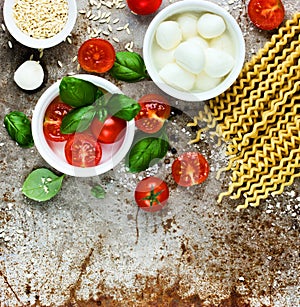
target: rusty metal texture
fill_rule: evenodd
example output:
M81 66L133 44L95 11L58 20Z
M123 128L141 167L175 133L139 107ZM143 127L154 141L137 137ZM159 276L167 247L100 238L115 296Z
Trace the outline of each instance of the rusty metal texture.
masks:
M225 148L209 138L205 138L197 145L188 145L189 141L197 131L186 126L194 113L204 106L200 103L184 103L169 99L177 112L167 126L172 148L158 166L138 174L132 174L125 170L124 162L104 175L88 178L65 177L61 192L51 200L45 203L32 202L20 192L25 178L34 168L49 167L34 147L29 149L20 148L9 137L3 125L0 128L0 159L1 163L0 208L0 306L45 306L92 307L96 306L175 307L293 307L300 306L300 237L300 205L299 180L285 190L282 195L270 197L258 207L236 212L237 201L225 199L221 204L216 203L218 194L225 189L229 181L229 175L219 182L215 177L218 169L226 164ZM61 77L70 73L79 73L75 57L82 42L87 39L96 22L82 13L78 15L77 22L70 39L53 48L45 50L41 58L40 51L27 48L15 41L5 29L0 30L1 55L0 98L0 118L2 123L5 114L18 109L31 118L34 107L44 90ZM131 13L127 7L110 9L102 4L102 12L111 12L112 35L105 37L112 42L117 51L124 50L132 40L134 51L142 54L143 36L153 16L137 16ZM199 186L183 188L176 185L170 173L171 165L177 154L195 148L207 156L211 169L209 179ZM170 197L168 205L160 212L153 214L139 211L134 201L133 191L138 181L151 173L167 180L170 187ZM246 8L248 0L215 0L214 2L228 9L240 24L246 43L246 58L250 59L270 38L272 33L256 29L248 19ZM13 73L19 65L31 56L40 61L46 72L46 81L38 91L27 93L19 89L13 80ZM107 73L104 77L116 84L126 94L136 99L148 93L161 91L149 80L131 84L114 80ZM284 0L287 20L300 8L299 0ZM96 184L101 184L107 192L104 200L94 198L89 190ZM87 0L78 0L78 10L89 10L92 4ZM123 26L128 23L129 30L117 30L117 26ZM171 3L164 0L161 9ZM120 42L113 41L112 36L117 36ZM104 32L106 24L100 24ZM0 5L2 12L3 0Z

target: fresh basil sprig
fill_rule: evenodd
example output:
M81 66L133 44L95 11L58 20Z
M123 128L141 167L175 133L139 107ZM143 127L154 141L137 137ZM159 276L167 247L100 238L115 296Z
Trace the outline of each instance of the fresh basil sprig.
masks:
M116 53L116 59L114 65L110 71L111 76L118 80L129 82L136 82L148 78L148 74L146 68L143 58L138 54L134 52L122 51Z
M15 111L13 111L5 116L4 119L4 124L7 131L11 138L18 143L21 147L28 148L32 147L34 144L31 128L31 122L23 112Z
M143 171L150 167L154 165L165 156L168 150L169 146L168 137L163 127L158 133L154 134L149 137L149 134L143 133L137 134L134 144L130 150L126 160L126 165L129 169L130 172L134 173Z
M28 175L23 184L22 189L23 194L29 198L36 201L46 201L52 198L60 191L62 184L65 175L58 176L49 170L45 168L41 168L35 170Z
M61 100L65 103L71 106L76 107L80 107L90 105L94 103L97 98L103 95L103 93L96 85L91 82L74 77L68 76L62 78L59 87L59 92Z
M108 101L106 106L107 108L108 113L114 116L118 117L127 121L129 121L135 117L139 112L141 108L139 104L137 101L125 95L121 94L113 94Z
M63 117L60 129L61 133L66 134L70 134L76 132L82 132L88 128L93 120L96 114L96 109L94 105L90 105L92 106L89 106L78 108L71 110L68 114Z

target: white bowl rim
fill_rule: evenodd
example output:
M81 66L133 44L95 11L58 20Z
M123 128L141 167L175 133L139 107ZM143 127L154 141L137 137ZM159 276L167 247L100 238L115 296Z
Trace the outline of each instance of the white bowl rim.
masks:
M144 37L143 48L143 56L148 73L155 84L164 92L178 99L188 101L204 101L216 97L227 90L235 81L240 73L244 64L245 56L245 43L242 32L237 22L231 14L219 5L208 1L200 0L183 0L169 5L162 10L154 17L149 25ZM219 15L225 18L225 21L230 32L235 32L237 41L236 44L238 57L236 59L236 63L234 67L227 77L215 88L211 90L200 92L186 92L175 89L164 82L160 77L157 71L151 61L151 43L154 37L157 26L164 20L172 16L182 12L190 12L196 9L199 12L211 12Z
M77 5L76 0L68 0L68 19L63 29L59 33L54 36L50 38L44 39L39 39L33 38L29 36L18 28L18 27L14 21L13 12L13 6L16 0L5 0L3 7L3 14L5 25L8 30L13 37L19 42L23 45L31 48L40 49L46 49L57 45L66 39L73 29L75 25L77 17Z
M33 112L31 128L32 126L32 133L35 145L40 154L47 163L58 171L71 176L82 177L90 177L102 174L114 168L125 156L129 150L132 144L135 132L135 123L134 119L127 122L127 127L123 141L121 146L113 157L106 161L94 167L90 167L84 168L73 166L64 161L60 161L49 146L44 136L43 129L44 114L48 106L53 99L58 96L60 79L53 84L42 94L37 103ZM101 77L87 74L77 74L79 75L74 75L74 77L89 81L111 93L117 93L122 94L121 90L115 85L109 81Z

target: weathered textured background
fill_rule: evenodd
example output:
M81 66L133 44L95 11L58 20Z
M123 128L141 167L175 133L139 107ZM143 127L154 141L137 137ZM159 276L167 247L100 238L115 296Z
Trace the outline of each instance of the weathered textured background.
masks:
M224 200L220 205L216 201L218 193L225 189L226 177L220 182L215 179L216 170L225 165L224 148L218 146L209 139L204 139L198 146L208 159L211 166L210 178L200 186L187 189L176 187L170 175L170 166L175 156L170 152L159 168L153 168L146 173L159 175L168 181L171 193L169 204L162 212L151 214L138 211L133 198L133 191L136 184L145 174L132 175L126 172L122 163L115 169L102 176L83 179L66 177L61 192L52 200L46 203L33 202L23 196L20 189L26 176L35 168L48 166L35 149L22 149L12 142L2 125L0 131L0 159L1 163L0 210L0 306L210 306L293 307L300 306L300 240L299 236L300 206L299 179L280 196L268 199L258 208L251 208L239 213L234 210L238 202ZM81 43L88 38L88 28L96 25L83 14L78 16L77 24L72 33L72 43L66 42L45 51L41 61L47 73L47 80L40 90L32 94L24 93L13 83L13 74L16 68L33 54L35 59L39 59L39 52L19 45L5 30L0 33L1 74L0 79L0 118L2 123L5 114L16 109L30 116L39 97L50 84L70 72L77 72L77 63L72 61ZM228 9L238 21L244 34L248 59L262 47L272 34L257 30L249 22L246 12L247 0L215 0L216 3ZM152 16L142 17L131 14L128 8L107 10L112 13L112 18L120 18L118 25L129 23L130 32L112 30L120 40L120 44L111 40L117 50L123 50L127 43L134 42L133 50L141 54L143 36ZM188 150L187 142L196 133L185 128L190 113L197 111L201 103L187 103L176 107L185 111L170 122L170 134L178 153ZM133 98L138 98L143 94L160 91L148 80L134 85L112 81ZM89 191L94 184L102 184L108 193L104 200L96 200ZM290 18L300 7L299 0L283 0L286 8L286 19ZM90 10L88 0L78 0L78 9ZM164 0L162 8L170 4ZM8 45L9 39L12 43L12 49Z

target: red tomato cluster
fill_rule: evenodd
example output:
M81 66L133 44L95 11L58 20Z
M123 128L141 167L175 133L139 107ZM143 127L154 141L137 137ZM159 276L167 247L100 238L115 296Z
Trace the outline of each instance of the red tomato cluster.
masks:
M97 165L100 163L102 156L102 149L101 144L111 144L119 140L124 134L127 124L125 120L113 116L109 117L102 123L95 117L92 123L90 129L80 133L68 134L61 134L60 129L63 117L73 108L62 102L58 96L48 107L45 114L43 129L46 140L57 142L66 142L65 144L64 151L67 162L72 165L80 167L92 167Z

